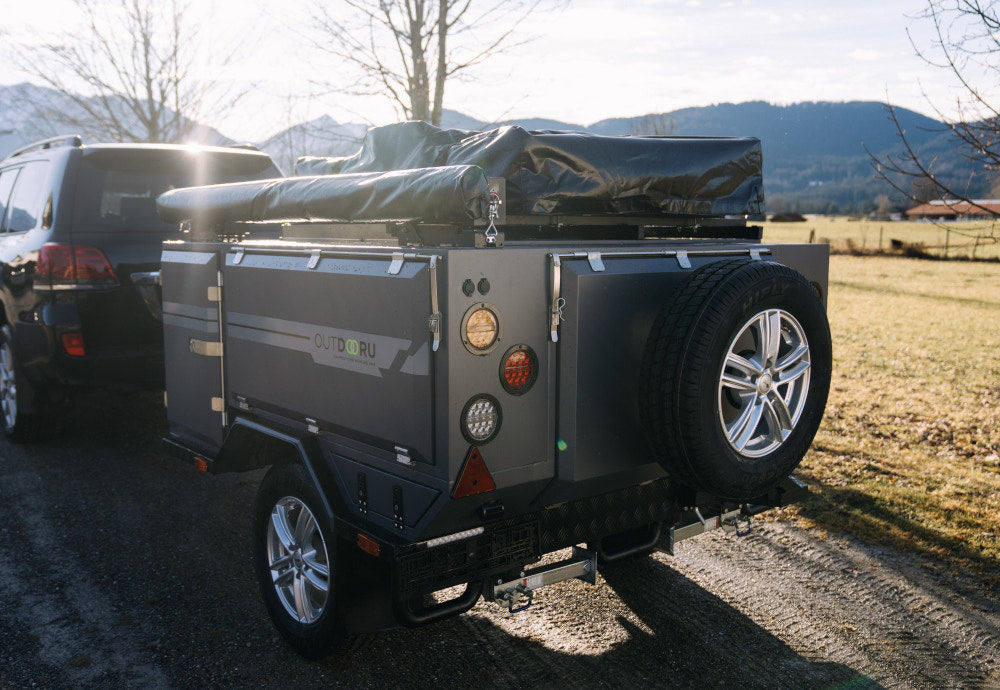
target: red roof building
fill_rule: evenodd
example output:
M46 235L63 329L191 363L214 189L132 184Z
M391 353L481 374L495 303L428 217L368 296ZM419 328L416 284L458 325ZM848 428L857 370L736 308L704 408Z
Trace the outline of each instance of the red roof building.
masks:
M975 200L971 203L957 200L936 200L921 204L906 211L907 217L912 220L926 219L936 220L981 219L995 217L1000 217L1000 200Z

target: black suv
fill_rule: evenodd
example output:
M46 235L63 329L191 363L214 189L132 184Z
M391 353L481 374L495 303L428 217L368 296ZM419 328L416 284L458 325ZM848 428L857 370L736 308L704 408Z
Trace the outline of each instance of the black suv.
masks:
M67 394L75 386L115 384L158 386L163 383L162 326L156 273L159 268L162 240L182 237L179 228L160 222L155 209L155 197L172 188L277 177L282 175L268 155L258 151L238 148L146 144L83 144L79 136L50 139L19 149L0 163L0 392L2 428L15 441L27 441L42 427L42 413L68 399Z

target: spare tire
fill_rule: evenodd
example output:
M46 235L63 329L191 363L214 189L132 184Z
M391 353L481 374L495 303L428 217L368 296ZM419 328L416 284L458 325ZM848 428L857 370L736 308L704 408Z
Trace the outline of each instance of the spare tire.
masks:
M774 262L733 259L711 263L695 271L658 315L650 331L644 352L640 396L640 415L654 454L664 468L683 483L722 498L744 501L759 497L791 473L804 456L820 424L828 395L832 360L830 334L824 304L813 285L802 275L788 267Z

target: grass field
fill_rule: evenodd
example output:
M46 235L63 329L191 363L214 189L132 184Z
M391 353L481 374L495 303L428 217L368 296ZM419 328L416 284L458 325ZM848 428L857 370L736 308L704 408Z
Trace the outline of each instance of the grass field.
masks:
M781 242L808 242L811 235L818 241L829 240L833 250L839 252L875 253L880 249L887 252L892 249L892 239L911 245L922 245L926 253L941 257L956 258L997 259L1000 255L1000 229L985 221L940 224L924 222L901 222L856 220L843 217L816 216L808 218L806 222L790 223L764 223L765 240Z
M834 348L834 372L825 420L799 471L815 492L807 503L791 512L803 521L942 559L944 567L965 567L981 574L996 585L1000 579L1000 263L950 262L893 257L840 255L831 257L829 312Z

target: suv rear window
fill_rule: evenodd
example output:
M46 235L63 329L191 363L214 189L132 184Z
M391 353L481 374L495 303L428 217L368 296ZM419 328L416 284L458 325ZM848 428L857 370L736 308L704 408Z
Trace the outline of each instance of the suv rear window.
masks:
M0 172L0 226L1 228L5 216L8 203L13 186L19 172L18 168L6 169Z
M73 232L169 232L177 229L175 225L162 222L157 215L155 201L160 194L175 188L280 177L281 173L266 156L238 152L221 152L145 149L107 149L90 152L83 157L77 183Z
M6 214L3 221L2 231L14 233L25 232L34 228L38 225L49 189L45 186L48 180L49 166L44 162L30 162L21 167L21 171L17 178L13 193L10 197Z

